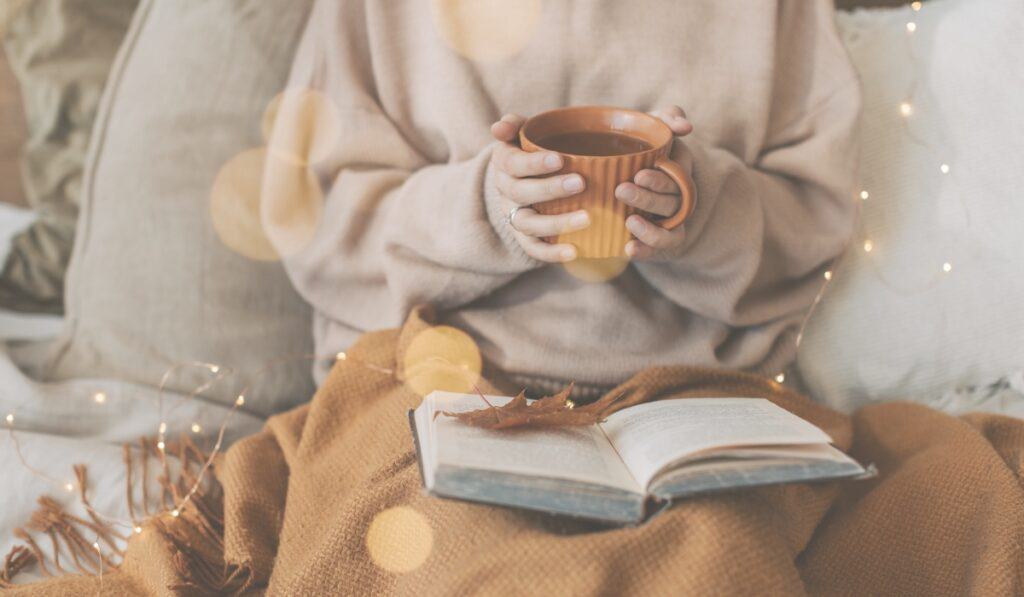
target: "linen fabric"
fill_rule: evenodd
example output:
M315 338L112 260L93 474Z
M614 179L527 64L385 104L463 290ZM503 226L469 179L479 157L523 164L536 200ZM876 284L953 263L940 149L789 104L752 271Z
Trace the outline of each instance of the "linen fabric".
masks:
M185 2L145 2L138 11L107 90L88 159L81 220L67 285L67 324L43 373L47 379L106 377L156 386L170 370L167 389L187 394L212 378L208 369L191 363L210 363L232 373L203 392L203 398L229 404L247 387L244 409L265 416L309 399L313 391L308 358L311 351L310 311L291 286L279 262L251 260L229 249L220 239L211 219L214 182L222 168L239 154L262 145L260 122L271 101L282 89L310 4L288 0L197 0Z

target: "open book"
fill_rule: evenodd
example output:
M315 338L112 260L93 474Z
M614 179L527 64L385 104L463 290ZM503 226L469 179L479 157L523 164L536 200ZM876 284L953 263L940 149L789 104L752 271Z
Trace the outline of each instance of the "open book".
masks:
M824 431L764 399L740 398L693 398L664 400L640 404L612 414L602 423L584 427L490 430L472 427L450 417L434 414L439 411L462 412L487 407L479 395L433 392L409 415L425 489L434 495L602 520L622 524L638 523L674 500L696 494L769 484L842 478L865 474L865 468L830 445L831 439ZM487 396L492 405L503 405L512 398Z

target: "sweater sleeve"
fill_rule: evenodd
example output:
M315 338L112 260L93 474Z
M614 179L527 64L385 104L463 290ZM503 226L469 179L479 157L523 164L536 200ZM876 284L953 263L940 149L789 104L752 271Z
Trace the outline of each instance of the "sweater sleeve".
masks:
M314 237L302 250L285 258L285 266L297 290L319 313L340 322L381 327L398 325L415 304L430 303L441 309L453 309L494 291L525 271L541 265L520 250L499 212L488 166L493 145L487 145L478 153L440 163L417 148L409 131L400 130L381 105L376 95L365 29L351 24L361 22L354 8L363 4L331 1L317 3L296 56L286 94L276 117L270 145L271 163L282 154L298 154L299 160L313 166L325 189L323 212ZM270 164L263 178L265 195L275 168Z
M859 85L831 22L830 3L795 0L780 9L778 28L779 46L775 59L776 80L770 122L763 146L747 158L695 136L678 143L672 156L691 168L699 205L685 225L687 237L681 248L659 260L635 264L641 275L671 301L709 320L735 327L762 326L803 311L810 305L823 282L824 269L846 248L855 226L854 186L857 174L858 143L856 135L860 113Z

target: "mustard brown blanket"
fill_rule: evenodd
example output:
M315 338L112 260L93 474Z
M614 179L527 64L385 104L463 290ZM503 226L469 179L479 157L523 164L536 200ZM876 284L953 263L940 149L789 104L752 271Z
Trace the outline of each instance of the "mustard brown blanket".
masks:
M954 418L915 404L891 403L868 407L847 418L762 377L682 366L645 370L617 389L629 403L668 396L755 396L769 399L826 430L841 448L879 469L879 477L866 481L778 486L686 500L637 528L599 528L587 522L424 496L405 414L421 400L410 387L404 358L413 339L431 324L416 314L400 329L366 334L336 367L310 404L271 419L263 431L237 443L215 467L223 498L211 493L175 519L160 519L132 538L120 567L97 576L61 576L34 586L12 588L35 595L102 594L435 595L473 594L618 595L705 594L814 595L1019 595L1024 594L1024 421L985 414ZM483 390L511 392L512 388L481 383Z

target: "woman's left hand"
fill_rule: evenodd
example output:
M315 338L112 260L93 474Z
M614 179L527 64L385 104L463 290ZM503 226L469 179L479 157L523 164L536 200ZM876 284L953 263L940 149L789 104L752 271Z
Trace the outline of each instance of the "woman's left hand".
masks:
M655 169L645 169L638 172L632 182L621 183L615 190L617 199L635 208L658 216L667 217L676 213L681 204L681 192L677 185L664 173ZM685 237L685 226L681 225L673 230L667 230L643 216L634 214L627 219L626 226L636 238L628 242L625 247L626 255L633 259L643 260L653 257L660 252L677 248L682 244ZM650 113L665 122L676 136L685 136L693 132L693 126L680 106L670 106Z

